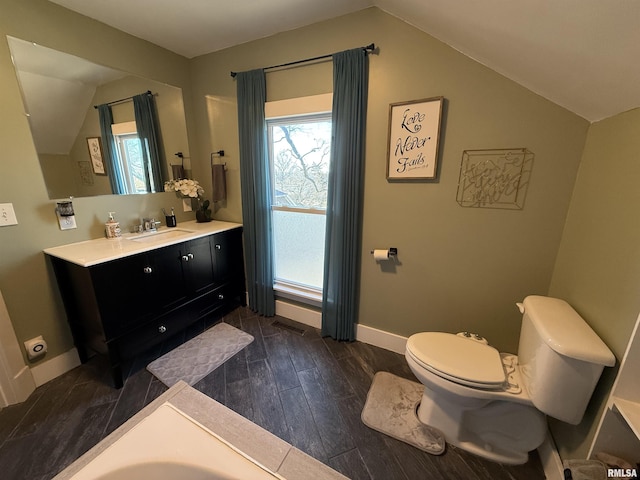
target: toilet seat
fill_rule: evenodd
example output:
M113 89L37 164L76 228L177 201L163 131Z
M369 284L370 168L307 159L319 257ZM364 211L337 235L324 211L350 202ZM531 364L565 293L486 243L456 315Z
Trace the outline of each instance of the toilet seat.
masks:
M412 335L408 340L406 351L421 367L441 377L459 384L481 389L500 389L504 387L506 380L504 369L500 354L494 347L453 334L441 332L424 332Z

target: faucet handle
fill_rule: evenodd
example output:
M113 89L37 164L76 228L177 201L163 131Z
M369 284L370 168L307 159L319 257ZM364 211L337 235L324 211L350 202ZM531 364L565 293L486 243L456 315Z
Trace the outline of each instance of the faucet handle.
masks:
M143 227L144 231L154 231L156 230L158 225L160 225L160 222L156 222L154 218L143 218Z

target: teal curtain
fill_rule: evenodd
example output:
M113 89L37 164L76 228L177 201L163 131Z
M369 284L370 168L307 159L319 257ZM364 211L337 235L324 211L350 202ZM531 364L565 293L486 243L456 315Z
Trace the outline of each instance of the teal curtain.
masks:
M154 95L149 92L132 96L134 108L134 112L138 136L143 145L142 152L146 183L148 192L155 192L164 191L164 179L168 178L167 169L162 160L161 149L161 144L159 141L159 129Z
M108 104L103 104L98 106L99 120L102 139L103 159L106 169L112 191L115 194L125 194L127 193L123 175L122 168L115 154L116 150L112 129L113 120L111 108Z
M355 341L355 326L358 306L361 246L361 225L364 182L363 178L366 122L366 112L368 92L368 56L364 49L360 48L333 54L333 94L331 162L329 177L326 224L322 316L322 334L338 340Z
M266 100L266 86L265 75L263 69L237 73L237 87L239 143L240 149L240 167L247 288L250 308L261 315L272 317L275 313L275 297L273 288L274 268L272 241L271 199L272 193L268 156L264 107Z

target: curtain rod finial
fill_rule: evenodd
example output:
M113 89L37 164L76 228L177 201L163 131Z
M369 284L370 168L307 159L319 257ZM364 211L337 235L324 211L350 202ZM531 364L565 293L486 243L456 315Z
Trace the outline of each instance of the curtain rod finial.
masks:
M370 54L368 53L375 54L379 54L379 49L380 48L376 47L375 43L372 43L364 47L363 48L365 54Z

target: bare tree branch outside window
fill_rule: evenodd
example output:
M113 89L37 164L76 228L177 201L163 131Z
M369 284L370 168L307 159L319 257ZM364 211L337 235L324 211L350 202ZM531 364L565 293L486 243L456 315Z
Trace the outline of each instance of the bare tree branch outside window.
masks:
M273 171L275 191L274 204L303 208L326 209L327 183L330 156L331 124L328 120L315 122L290 123L274 125L271 129L273 153Z

